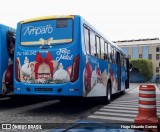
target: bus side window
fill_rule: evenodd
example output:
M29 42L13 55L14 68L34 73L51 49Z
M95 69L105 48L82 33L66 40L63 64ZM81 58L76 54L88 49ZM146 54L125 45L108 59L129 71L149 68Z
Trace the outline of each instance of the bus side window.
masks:
M114 47L111 46L111 51L110 56L111 58L111 62L114 63Z
M14 57L14 53L15 41L15 33L10 31L9 30L6 34L7 41L6 39L7 43L6 42L7 46L7 49L9 57L12 57L10 58Z
M90 30L90 48L91 54L92 56L96 56L96 48L95 45L96 47L95 42L95 36L94 32Z
M105 41L105 46L104 44L105 48L104 47L105 51L105 55L104 56L105 60L109 61L108 60L108 45Z
M85 46L87 54L90 54L90 50L89 39L89 31L85 26L84 29L84 34Z
M123 68L124 64L124 59L122 53L120 58L121 62L121 65Z
M111 46L108 42L108 61L111 62L112 62L111 59L112 58L111 53Z
M115 64L117 64L117 60L116 62L117 58L117 52L115 46L114 49L114 58Z
M101 40L101 59L105 59L105 46L104 41L101 37L100 42Z
M101 55L100 50L100 37L96 36L96 51L97 55L96 55L99 59Z
M127 67L127 61L125 57L124 60L124 67Z

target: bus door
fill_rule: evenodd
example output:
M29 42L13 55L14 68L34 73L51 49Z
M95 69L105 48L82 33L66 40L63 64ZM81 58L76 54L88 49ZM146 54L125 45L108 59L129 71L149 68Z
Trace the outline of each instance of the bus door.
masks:
M126 59L126 72L125 70L127 78L125 84L126 88L129 88L129 74L130 66L129 59L128 58L124 58Z
M120 54L121 53L117 52L117 58L116 56L117 60L116 58L117 64L117 72L118 86L118 91L122 90L121 89L121 65L120 58Z

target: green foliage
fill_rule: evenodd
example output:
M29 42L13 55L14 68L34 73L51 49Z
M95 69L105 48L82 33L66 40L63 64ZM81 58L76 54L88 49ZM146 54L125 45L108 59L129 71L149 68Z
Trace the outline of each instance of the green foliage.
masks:
M147 80L145 81L148 81L152 78L153 74L152 62L150 60L144 59L130 59L130 63L132 64L132 68L136 68L139 69L140 73L145 76Z

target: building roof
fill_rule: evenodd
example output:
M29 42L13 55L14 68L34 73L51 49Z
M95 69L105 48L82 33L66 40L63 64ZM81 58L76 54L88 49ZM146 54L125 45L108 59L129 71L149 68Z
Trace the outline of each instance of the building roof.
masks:
M118 41L114 41L112 42L118 44L116 45L126 46L141 45L160 45L160 39L158 38L149 38L145 39L137 39L133 40L135 39L131 40L124 40Z

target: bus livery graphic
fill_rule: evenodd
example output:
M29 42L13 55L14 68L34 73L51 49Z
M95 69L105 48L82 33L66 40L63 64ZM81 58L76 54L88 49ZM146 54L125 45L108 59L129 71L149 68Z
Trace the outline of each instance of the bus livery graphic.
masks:
M1 53L0 60L0 75L1 73L0 80L1 80L0 85L1 85L0 90L0 94L3 95L13 95L13 89L14 91L13 84L13 59L14 55L15 39L15 29L9 27L4 25L0 24L0 48L2 55Z
M17 38L15 50L16 52L14 59L15 63L14 74L15 75L14 80L15 94L32 95L48 95L65 97L69 96L88 97L92 97L105 96L109 99L111 94L123 91L127 88L129 88L129 63L127 55L117 46L111 42L107 39L94 28L85 20L81 17L77 15L73 16L52 16L43 18L39 18L23 21L18 23L17 32Z

